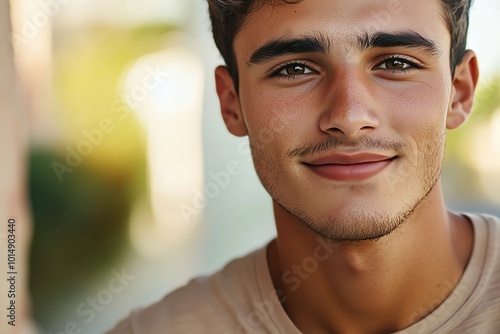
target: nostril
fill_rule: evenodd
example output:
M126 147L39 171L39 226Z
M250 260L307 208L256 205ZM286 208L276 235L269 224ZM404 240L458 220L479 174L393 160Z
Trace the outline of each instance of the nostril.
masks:
M332 132L344 133L340 128L334 127L332 127L325 130Z

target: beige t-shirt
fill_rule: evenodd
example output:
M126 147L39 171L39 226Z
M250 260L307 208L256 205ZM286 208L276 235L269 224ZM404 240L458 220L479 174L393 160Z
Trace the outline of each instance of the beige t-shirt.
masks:
M174 291L157 303L145 309L135 311L108 334L132 334L196 333L239 334L274 333L301 334L288 317L281 305L274 289L268 267L266 252L267 246L244 257L232 261L224 268L212 276L193 279L185 286ZM445 301L429 315L398 334L448 333L459 334L500 334L500 218L484 215L466 215L472 220L474 228L474 245L470 261L459 283Z

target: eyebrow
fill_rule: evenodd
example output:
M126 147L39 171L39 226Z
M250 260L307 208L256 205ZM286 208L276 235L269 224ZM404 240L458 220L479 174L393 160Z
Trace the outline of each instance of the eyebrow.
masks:
M249 59L248 66L272 60L285 55L300 53L321 53L326 54L330 48L331 44L332 44L329 38L321 34L317 34L313 36L306 36L297 38L289 39L282 38L278 39L270 40L253 52Z
M306 36L292 39L282 38L270 40L253 52L247 63L248 66L254 65L275 59L285 55L301 53L319 53L326 54L334 43L328 37L318 33L312 36ZM423 49L431 55L436 55L440 53L438 48L432 40L424 37L416 32L411 31L407 32L401 32L391 33L379 32L372 34L367 34L357 37L357 47L362 50L373 48L405 47L417 49Z
M431 55L437 55L440 53L438 48L434 42L416 32L411 31L409 32L387 33L381 32L375 33L371 35L367 34L361 37L358 37L358 47L363 50L371 48L405 47L419 49L423 49Z

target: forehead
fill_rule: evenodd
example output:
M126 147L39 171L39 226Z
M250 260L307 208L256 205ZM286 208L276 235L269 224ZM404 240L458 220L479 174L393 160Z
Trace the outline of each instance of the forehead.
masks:
M304 0L295 4L274 1L270 4L259 6L248 15L233 42L236 57L246 57L267 41L275 39L318 34L326 35L336 48L349 47L362 36L379 32L415 32L435 42L438 47L444 49L449 48L450 38L440 0Z

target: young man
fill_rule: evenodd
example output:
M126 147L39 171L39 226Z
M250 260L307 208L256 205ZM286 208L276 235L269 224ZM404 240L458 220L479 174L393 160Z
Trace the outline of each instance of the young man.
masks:
M399 333L452 333L489 334L500 333L500 220L491 216L451 213L444 205L440 182L446 130L456 128L465 122L471 110L478 74L476 55L465 48L470 0L338 0L268 1L208 0L215 40L227 64L216 69L215 74L223 119L232 135L249 137L255 169L263 185L273 199L277 236L268 246L233 262L211 277L195 279L149 308L135 312L111 333L337 333L360 334Z

